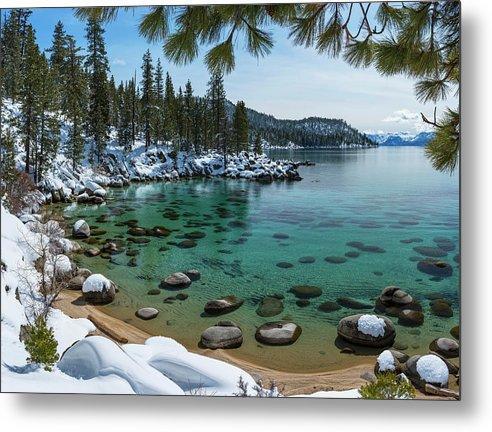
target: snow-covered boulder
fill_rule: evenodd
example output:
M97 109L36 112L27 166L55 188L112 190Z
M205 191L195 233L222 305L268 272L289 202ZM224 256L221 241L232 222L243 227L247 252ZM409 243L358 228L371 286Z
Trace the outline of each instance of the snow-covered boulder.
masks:
M75 222L73 226L72 233L75 238L86 238L90 237L90 228L88 224L85 220L81 219Z
M424 390L426 384L431 384L440 387L447 387L449 376L449 370L445 361L438 356L433 354L429 354L423 356L417 355L410 357L405 364L407 375L415 386Z
M46 262L44 267L45 271L49 276L64 277L69 277L73 273L74 267L68 256L61 254L49 256Z
M107 194L106 190L102 188L99 188L93 191L94 196L101 197L101 198L105 198Z
M84 299L90 303L100 304L109 303L114 300L116 293L116 289L115 284L104 276L100 274L91 274L84 282L82 286L82 290Z
M343 339L351 343L358 345L362 345L376 347L390 346L394 341L396 334L395 329L392 323L388 318L365 314L357 314L340 319L337 329L338 335Z
M80 380L105 379L112 376L127 382L134 393L149 395L184 395L183 390L176 384L153 367L129 355L115 343L105 337L93 336L81 340L76 343L65 352L57 365L60 371L72 377Z

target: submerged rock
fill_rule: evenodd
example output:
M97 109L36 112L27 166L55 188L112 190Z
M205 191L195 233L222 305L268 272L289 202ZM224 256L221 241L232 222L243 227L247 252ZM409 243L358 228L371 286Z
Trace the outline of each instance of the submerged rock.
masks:
M292 293L298 298L301 299L308 299L318 297L322 294L322 289L316 286L304 285L296 285L291 288L290 291Z
M161 282L160 287L166 289L180 289L187 288L192 282L189 277L185 274L181 272L177 272L172 274L167 277Z
M286 269L294 267L295 266L291 263L287 262L279 262L275 265L280 268Z
M278 322L271 322L264 324L258 328L255 334L255 337L258 342L268 345L289 345L294 343L298 339L302 332L301 327L292 322L280 321Z
M255 312L260 316L265 317L269 317L274 316L279 314L283 311L284 307L282 300L275 297L267 296L262 299Z
M233 295L225 297L208 301L205 305L204 308L205 313L212 315L219 315L228 313L233 311L237 309L244 303L244 299L240 299Z
M417 269L422 272L428 274L432 276L443 277L448 277L452 276L453 272L452 266L443 261L435 260L430 258L428 259L419 261L417 265Z
M305 256L298 259L298 262L304 264L310 264L315 262L316 260L316 258L311 256Z
M348 258L344 257L332 256L328 256L323 259L326 261L326 262L334 264L341 264L346 262Z
M431 310L433 314L439 317L443 317L448 318L453 316L453 311L450 305L446 300L442 299L438 299L431 301L430 306L431 306Z
M318 306L318 310L322 312L327 313L333 312L341 309L341 307L338 303L331 301L327 301L325 302L324 302Z
M374 307L373 305L360 301L359 300L347 297L341 297L336 299L336 301L339 305L344 307L346 308L359 310L364 309L373 309Z

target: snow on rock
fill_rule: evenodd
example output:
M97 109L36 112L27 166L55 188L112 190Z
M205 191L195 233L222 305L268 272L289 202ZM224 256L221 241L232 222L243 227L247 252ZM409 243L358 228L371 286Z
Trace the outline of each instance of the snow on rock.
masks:
M58 363L58 369L73 378L86 380L113 375L120 378L128 383L134 393L152 395L183 395L184 393L179 386L161 373L147 364L129 355L118 345L105 337L93 336L79 341L67 350Z
M394 371L395 371L396 367L395 366L395 360L391 351L387 350L385 350L377 357L377 361L379 368L379 372Z
M421 379L428 383L433 384L438 384L443 386L448 383L449 376L449 372L448 368L446 364L442 359L435 355L431 354L422 356L418 359L416 365L416 369Z
M377 315L371 315L367 314L361 316L358 321L357 325L359 331L367 335L375 337L382 337L385 333L385 329L386 325L383 319L376 316Z
M45 263L44 267L46 274L52 276L54 275L59 276L63 276L71 274L73 270L73 266L70 260L67 255L61 254L56 255L50 255Z
M111 286L111 281L104 276L100 274L93 274L87 278L84 283L82 287L82 292L86 293L89 292L102 292L105 290L109 290Z

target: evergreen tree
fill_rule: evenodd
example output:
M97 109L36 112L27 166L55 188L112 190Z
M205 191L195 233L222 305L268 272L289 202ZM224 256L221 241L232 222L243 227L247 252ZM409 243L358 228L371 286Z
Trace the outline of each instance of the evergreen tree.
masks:
M61 83L65 80L63 76L65 61L67 54L67 36L62 22L58 21L54 29L52 45L47 51L50 52L49 64L56 82L57 83ZM66 102L62 97L59 103L63 112L66 112ZM63 93L59 92L60 98Z
M179 87L178 92L176 99L175 105L176 121L176 136L174 142L174 146L176 151L182 150L182 146L184 135L184 98L183 93L181 87Z
M34 178L36 182L39 182L48 167L56 156L58 150L60 138L60 127L58 107L57 103L58 99L57 86L55 82L55 76L49 66L48 61L44 55L40 55L38 71L40 81L39 94L39 112L37 122L38 129L35 156L35 163Z
M160 59L158 58L154 76L154 98L155 96L154 106L153 127L156 143L162 143L164 140L164 88L163 71Z
M244 102L242 101L238 101L235 107L235 110L233 116L233 132L234 148L237 153L244 151L248 151L248 119Z
M173 85L172 80L169 74L170 73L166 73L165 89L164 100L164 138L169 141L174 139L177 133L176 118L176 98Z
M0 185L3 192L6 189L16 181L18 174L16 167L15 156L15 143L14 138L10 129L5 130L7 131L1 133L0 158L0 166L1 178Z
M88 44L87 50L88 54L85 61L85 66L89 75L89 98L88 131L93 140L93 147L89 157L91 162L95 161L99 162L105 150L108 138L110 118L107 73L109 69L107 56L103 37L104 31L99 20L94 18L89 18L87 22L86 31L86 36Z
M86 77L82 68L83 56L79 54L82 48L76 47L75 41L73 37L67 36L67 53L63 68L63 79L61 91L62 95L61 98L66 107L66 115L69 122L69 130L65 150L67 155L72 161L73 167L82 160L84 148L84 140L82 134L84 120L86 111L87 97L87 84Z
M110 125L117 128L118 122L118 109L119 103L117 90L113 75L112 74L108 83L109 108L109 113Z
M123 146L125 153L130 152L132 141L132 124L133 104L134 94L132 81L128 81L125 85L122 82L118 88L118 98L119 106L117 134L119 143Z
M152 125L154 118L154 103L153 66L150 50L147 50L143 57L143 62L141 67L142 71L142 78L141 82L142 92L141 98L142 110L142 119L145 138L145 146L146 150L150 146L152 138Z
M193 133L193 128L192 130L193 123L194 107L195 103L193 95L193 91L192 86L190 80L188 80L185 87L185 91L183 97L183 136L185 144L185 150L189 151L192 145Z
M227 119L225 107L226 97L225 91L223 85L223 77L219 74L213 74L208 84L209 88L207 94L209 108L211 120L210 128L213 142L216 149L222 152L224 160L224 166L227 166L227 154L228 150L227 133Z
M36 142L37 122L40 107L39 98L41 82L38 71L41 67L41 54L35 40L35 33L30 25L27 30L24 51L24 55L22 61L24 73L20 95L22 104L21 105L20 127L22 139L24 144L25 160L25 173L31 174L32 154Z
M253 152L258 155L262 154L263 152L262 143L261 138L259 133L256 133L255 139L253 147Z
M29 29L30 31L29 17L33 11L26 9L12 9L8 18L4 17L5 22L1 29L0 58L0 74L2 82L3 96L11 98L15 103L21 96L23 80L25 73L24 68L25 62L23 62L25 55L25 51L27 40Z

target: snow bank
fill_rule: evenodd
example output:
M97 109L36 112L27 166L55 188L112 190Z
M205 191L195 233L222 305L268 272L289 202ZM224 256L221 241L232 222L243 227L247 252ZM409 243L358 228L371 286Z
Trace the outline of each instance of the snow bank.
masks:
M180 395L184 394L181 388L156 370L145 363L133 358L115 343L105 337L93 336L79 341L66 352L58 364L58 369L73 378L87 380L113 375L120 378L128 383L134 393L152 395Z
M367 335L375 337L382 337L385 333L385 329L386 325L383 319L376 316L377 315L371 315L367 314L361 316L358 320L357 326L359 331Z
M395 360L392 354L389 350L385 350L378 356L377 361L377 362L379 366L379 371L381 372L390 371L394 371L395 369Z
M347 399L360 398L360 394L358 389L348 389L350 390L334 391L324 391L316 392L311 394L297 395L291 397L297 397L320 398L340 398Z
M449 377L449 372L448 368L446 364L442 359L435 355L430 354L422 356L418 359L416 365L416 369L421 379L428 383L432 384L447 385Z

